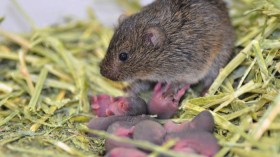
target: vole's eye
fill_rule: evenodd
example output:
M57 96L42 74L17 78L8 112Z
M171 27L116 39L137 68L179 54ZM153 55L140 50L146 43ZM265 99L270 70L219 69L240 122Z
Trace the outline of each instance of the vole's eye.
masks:
M123 52L119 54L119 60L124 61L126 61L128 58L128 54L125 52Z

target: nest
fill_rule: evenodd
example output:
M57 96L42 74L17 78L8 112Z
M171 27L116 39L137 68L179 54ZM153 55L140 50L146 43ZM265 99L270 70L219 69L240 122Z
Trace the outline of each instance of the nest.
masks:
M103 57L108 44L112 35L112 29L104 28L91 13L86 21L71 22L61 25L38 29L34 28L32 32L27 34L17 34L0 29L0 34L3 39L0 46L0 156L98 156L104 153L103 140L91 138L86 135L87 131L104 137L135 144L139 147L152 150L154 154L161 153L166 153L172 156L183 156L179 153L171 152L167 149L172 146L172 141L161 147L144 142L125 139L111 135L101 131L89 130L85 124L92 116L88 96L103 93L115 96L123 95L123 89L126 84L115 83L105 79L99 73L99 63ZM235 56L221 72L210 88L208 93L203 97L197 96L194 89L189 91L181 104L180 111L173 121L182 121L192 118L200 112L206 109L211 111L214 116L216 127L215 135L218 139L222 148L216 156L242 156L246 157L257 156L280 156L280 92L280 3L276 0L234 0L230 6L230 15L238 37L235 50ZM137 8L134 1L132 6L125 4L131 11ZM0 22L5 19L0 18Z

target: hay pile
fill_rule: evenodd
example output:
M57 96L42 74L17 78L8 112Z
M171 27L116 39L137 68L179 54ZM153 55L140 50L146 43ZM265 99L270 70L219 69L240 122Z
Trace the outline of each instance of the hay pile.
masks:
M115 137L102 132L88 130L84 124L93 116L90 112L88 95L105 93L116 96L123 94L122 89L124 85L114 83L105 79L100 76L98 65L103 56L113 31L105 28L91 15L89 21L71 22L64 25L50 27L43 29L34 29L32 33L21 35L8 32L0 28L0 36L4 38L0 45L0 156L97 156L103 152L103 140L97 140L86 136L85 132L93 132L103 136L134 143L141 147L150 149L156 152L165 152L173 156L182 156L181 154L171 152L165 149L172 145L172 141L163 148L146 143L128 140ZM192 118L204 109L212 109L216 124L216 135L223 149L216 156L266 156L271 157L280 155L280 73L280 0L236 0L231 2L230 14L238 36L235 50L236 56L222 71L211 87L208 94L204 97L197 97L194 90L190 90L182 103L181 110L174 121L180 121Z

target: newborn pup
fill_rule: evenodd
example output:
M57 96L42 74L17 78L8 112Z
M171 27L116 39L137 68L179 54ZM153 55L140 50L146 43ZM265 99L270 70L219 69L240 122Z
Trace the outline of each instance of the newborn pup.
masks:
M149 120L145 120L140 122L136 125L135 126L133 135L133 139L135 140L138 140L147 141L154 144L161 145L164 140L166 133L165 129L158 123L154 121Z
M153 119L148 116L140 115L142 116L116 116L104 117L94 118L89 121L88 125L87 125L89 129L97 130L101 130L106 131L110 125L118 121L125 121L131 123L131 125L135 125L139 122L145 120L151 120ZM91 134L89 136L96 137L95 135Z
M176 112L178 107L179 102L181 98L189 87L189 85L187 85L178 91L177 94L164 96L164 92L169 90L170 89L170 85L169 84L165 85L164 89L162 89L162 84L158 82L153 91L152 96L148 104L148 108L149 114L156 115L157 115L157 118L163 119L167 119L172 117Z
M105 117L114 115L119 116L124 116L122 115L130 116L134 116L138 115L147 114L147 105L145 101L139 97L135 96L131 97L114 97L104 94L102 94L97 96L93 96L91 99L91 105L94 113L99 117Z
M171 120L169 120L164 124L163 128L164 127L168 135L169 134L184 132L186 129L186 127L187 129L190 122L188 121L182 122L184 123L178 124L176 123Z
M186 132L170 134L166 136L166 140L177 138L178 138L178 140L171 150L185 152L188 154L193 152L209 157L213 157L220 149L220 147L216 138L210 133L206 131L198 129L191 129L193 130L189 130Z
M124 148L118 147L120 148L116 148L112 150L104 156L107 157L147 157L148 155L143 152L140 151L140 150L129 148Z
M132 137L134 130L134 125L132 123L124 121L117 121L109 126L107 130L108 133L121 137L132 138ZM107 152L108 152L113 149L118 147L133 148L134 148L134 146L130 144L116 141L112 139L106 139L105 144L105 148Z
M90 99L91 106L94 113L96 115L99 117L105 117L110 116L107 114L109 114L107 110L111 104L115 101L113 97L106 94L99 94L101 95L94 96L93 95Z
M234 31L229 19L226 6L222 0L157 0L145 7L140 12L125 18L121 18L119 25L116 29L110 43L104 59L101 64L101 74L109 79L117 81L121 81L142 82L143 86L148 87L148 82L161 82L170 84L170 88L164 96L175 95L183 87L188 84L194 84L200 81L204 84L205 88L208 88L218 74L220 69L227 63L232 53L235 39Z
M194 117L192 121L187 125L186 129L199 129L210 132L211 133L215 132L214 131L215 124L214 123L214 119L212 115L209 111L206 110L201 112L195 117Z
M213 134L215 125L214 122L214 120L212 115L209 111L205 110L205 111L200 112L197 116L192 119L192 121L186 121L180 124L174 123L174 122L170 120L165 123L164 126L164 127L167 132L167 134L179 133L183 133L193 129L195 130L199 130L206 131Z
M187 154L195 153L197 154L201 154L207 156L214 156L218 151L220 147L219 146L217 141L213 135L212 134L214 131L214 120L212 115L208 110L207 112L206 110L201 112L189 122L190 121L186 121L181 124L177 124L171 121L169 121L163 125L166 131L167 131L166 140L176 138L178 138L178 140L172 149L172 150L177 151L183 152Z

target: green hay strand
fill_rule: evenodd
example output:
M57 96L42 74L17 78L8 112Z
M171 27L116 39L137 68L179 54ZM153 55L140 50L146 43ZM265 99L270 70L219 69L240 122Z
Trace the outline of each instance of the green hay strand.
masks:
M86 123L93 117L90 106L90 96L105 93L114 96L120 96L126 94L123 90L128 84L112 82L101 76L99 66L114 30L102 26L89 9L89 19L82 21L69 21L64 24L38 29L28 14L13 0L13 3L23 15L32 28L32 32L24 34L18 34L7 31L0 27L0 156L10 157L19 156L27 157L47 156L69 157L76 156L86 157L104 156L104 139L108 138L136 145L138 147L151 150L154 157L162 153L175 157L186 155L168 150L173 146L176 139L169 141L162 146L156 146L146 142L120 138L102 131L90 130L86 127ZM215 120L215 135L222 149L216 154L217 157L230 156L234 157L261 156L280 156L280 90L280 13L279 0L237 0L231 2L229 6L230 16L236 32L237 39L232 60L223 68L205 96L200 97L195 87L189 90L182 101L177 115L172 120L176 122L181 122L191 119L203 110L210 110ZM119 1L120 6L124 6L128 14L135 12L140 8L139 4L135 1ZM88 137L87 133L98 134L101 138ZM4 17L0 17L0 22L4 20Z

